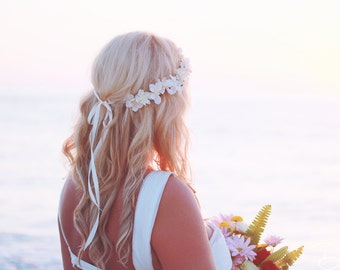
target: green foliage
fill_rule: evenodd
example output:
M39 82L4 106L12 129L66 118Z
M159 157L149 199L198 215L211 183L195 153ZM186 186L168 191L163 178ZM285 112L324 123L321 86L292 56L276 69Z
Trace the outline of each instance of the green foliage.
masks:
M288 248L289 247L285 246L272 253L264 260L264 262L269 261L273 261L271 262L275 263L281 260L287 255L288 251Z
M271 212L271 205L265 205L260 210L255 218L249 226L246 233L251 239L251 244L254 245L258 245L262 234L264 230Z
M303 250L304 246L302 246L297 249L294 250L287 253L286 256L281 259L277 264L282 270L288 269L288 267L293 265L296 260L300 257L303 252Z

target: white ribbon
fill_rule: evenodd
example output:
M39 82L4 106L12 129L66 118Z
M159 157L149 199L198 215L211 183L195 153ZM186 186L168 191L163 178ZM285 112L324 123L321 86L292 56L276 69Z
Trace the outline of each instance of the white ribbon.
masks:
M88 188L91 201L97 206L98 211L96 219L94 224L85 243L84 248L85 249L91 244L98 228L99 223L100 211L100 201L99 182L95 165L95 157L103 143L107 135L108 130L106 128L107 124L108 126L112 120L112 110L110 104L114 104L112 102L102 101L96 91L93 92L98 101L93 107L89 113L87 121L92 127L91 131L89 135L91 155L88 174ZM104 129L103 134L100 138L96 146L94 146L95 140L97 134L99 123L100 114L101 106L104 106L106 109L106 113L102 124ZM93 188L91 187L93 182Z

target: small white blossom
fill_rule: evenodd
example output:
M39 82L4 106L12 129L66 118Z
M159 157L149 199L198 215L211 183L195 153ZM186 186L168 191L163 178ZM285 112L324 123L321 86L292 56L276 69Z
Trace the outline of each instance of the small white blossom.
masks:
M157 105L161 103L161 99L160 95L154 94L155 93L150 93L150 99L154 100L155 104L157 104Z
M180 68L179 68L176 70L176 74L180 80L185 81L187 79L191 72L190 64L188 59L183 59L180 64Z
M165 83L166 89L166 91L171 95L172 95L178 92L181 92L182 90L181 86L182 82L177 79L179 78L172 76L170 76L170 79L165 80L164 85Z
M136 102L144 106L147 104L150 104L150 93L148 92L143 91L145 90L140 89L137 94L135 98Z
M158 80L159 81L155 84L150 84L149 87L151 93L150 97L153 101L154 99L155 104L159 104L161 103L161 99L160 95L164 94L165 90L165 89L162 82Z
M235 222L235 229L236 229L241 232L246 232L248 228L248 224L247 224L244 222Z
M137 109L139 109L144 105L139 104L136 100L132 94L128 94L130 95L127 95L126 100L126 107L130 108L135 112L139 110Z
M165 90L163 87L163 83L162 82L158 80L155 84L150 84L149 87L150 91L157 95L159 95L164 94Z
M186 73L184 69L182 68L178 68L180 69L177 69L176 76L180 79L178 80L182 80L185 76Z

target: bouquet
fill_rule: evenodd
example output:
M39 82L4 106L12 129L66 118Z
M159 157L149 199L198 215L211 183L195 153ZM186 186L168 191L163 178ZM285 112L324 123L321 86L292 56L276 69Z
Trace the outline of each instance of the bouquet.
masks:
M244 222L242 216L226 215L221 215L212 219L212 222L220 228L226 240L232 259L232 270L288 270L303 252L303 246L300 247L292 251L288 251L287 245L280 248L276 247L282 242L283 238L274 235L266 238L263 243L260 243L260 239L268 220L271 210L271 205L265 205L262 208L249 226Z

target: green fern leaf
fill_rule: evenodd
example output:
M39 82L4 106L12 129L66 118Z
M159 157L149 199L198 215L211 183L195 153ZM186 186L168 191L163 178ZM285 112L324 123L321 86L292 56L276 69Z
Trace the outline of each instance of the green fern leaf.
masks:
M258 245L259 242L262 234L267 223L269 216L271 212L271 205L265 205L260 210L255 218L249 226L247 231L246 233L251 239L251 244L254 245Z
M303 252L303 250L304 246L302 246L297 249L290 252L289 252L283 260L287 265L292 266L294 262L298 259Z
M283 247L269 255L264 261L264 262L268 261L272 261L274 263L278 262L283 259L284 259L288 252L288 248L289 247L285 246Z

